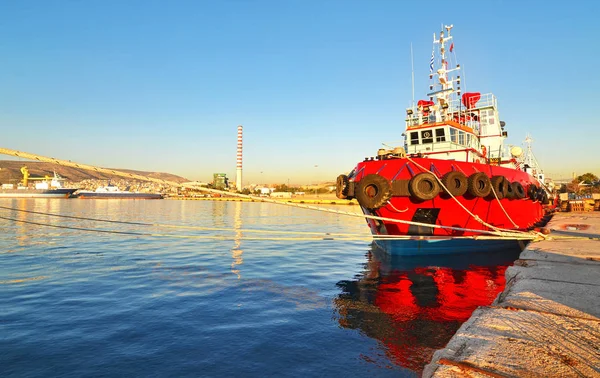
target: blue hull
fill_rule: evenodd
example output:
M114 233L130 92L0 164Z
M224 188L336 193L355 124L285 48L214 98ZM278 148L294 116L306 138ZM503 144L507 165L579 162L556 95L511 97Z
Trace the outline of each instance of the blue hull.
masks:
M504 252L508 253L519 252L523 250L527 244L527 241L521 240L476 239L466 238L438 238L432 237L428 238L419 238L404 240L375 240L376 245L391 256L420 256L483 253Z

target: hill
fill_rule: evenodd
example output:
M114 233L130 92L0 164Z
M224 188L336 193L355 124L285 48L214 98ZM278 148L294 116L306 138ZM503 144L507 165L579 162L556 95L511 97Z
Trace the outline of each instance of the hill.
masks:
M22 180L21 167L27 166L31 176L37 177L48 176L53 176L53 171L67 180L75 183L90 179L95 180L113 180L122 179L122 177L86 170L62 166L50 163L40 162L0 160L0 183L15 183ZM188 179L168 173L140 171L127 169L113 168L109 168L116 170L165 180L174 181L180 183L189 181Z

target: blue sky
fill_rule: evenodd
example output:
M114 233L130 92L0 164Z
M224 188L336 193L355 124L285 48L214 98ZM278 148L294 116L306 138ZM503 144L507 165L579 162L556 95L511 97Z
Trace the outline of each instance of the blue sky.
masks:
M443 23L454 24L455 50L469 91L493 92L498 97L499 111L509 133L509 143L520 145L528 132L532 135L537 158L551 177L559 178L590 171L600 176L600 125L596 109L600 100L600 77L595 71L599 58L598 2L494 1L415 2L393 1L262 1L258 0L188 1L47 1L0 1L0 146L99 166L168 172L203 181L210 180L213 172L224 172L235 179L237 124L244 125L244 183L273 182L310 183L331 179L353 168L358 161L375 154L382 142L401 144L405 110L411 100L410 43L414 51L416 98L423 98L428 89L428 71L432 35Z

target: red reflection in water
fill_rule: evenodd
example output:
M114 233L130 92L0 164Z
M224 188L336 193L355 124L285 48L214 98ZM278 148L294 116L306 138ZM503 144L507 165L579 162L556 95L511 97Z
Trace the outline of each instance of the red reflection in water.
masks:
M358 329L370 337L380 340L384 344L386 356L395 364L420 372L425 364L429 363L435 351L444 347L463 322L467 320L477 307L491 304L497 295L503 290L505 283L504 273L510 262L505 262L501 265L489 266L470 266L455 268L434 266L413 268L387 266L382 269L381 262L371 256L364 275L355 281L343 281L337 284L344 290L335 300L339 316L339 323L346 328Z

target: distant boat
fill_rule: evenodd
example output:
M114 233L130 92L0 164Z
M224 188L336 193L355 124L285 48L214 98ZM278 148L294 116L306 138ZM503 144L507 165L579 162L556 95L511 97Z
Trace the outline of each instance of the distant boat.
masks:
M83 199L162 199L163 195L159 193L154 193L132 192L127 190L123 191L118 189L118 187L109 183L107 186L98 187L95 191L81 190L74 195L78 198Z
M79 189L77 188L63 188L61 181L65 180L55 172L53 177L35 178L30 177L27 167L22 167L21 171L23 175L23 182L15 186L14 184L3 184L0 188L0 198L68 198ZM35 183L34 187L29 187L29 180L43 180L43 181Z

